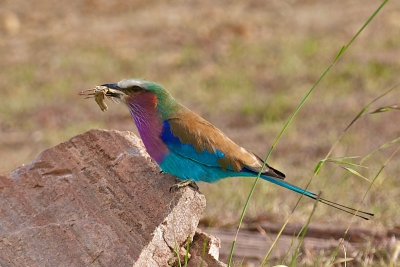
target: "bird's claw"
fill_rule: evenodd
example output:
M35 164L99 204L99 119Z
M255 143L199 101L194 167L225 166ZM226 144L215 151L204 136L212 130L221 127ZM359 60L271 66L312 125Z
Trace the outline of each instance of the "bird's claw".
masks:
M190 186L197 191L199 190L199 188L195 182L196 181L190 180L185 180L173 185L169 188L169 192L174 192L178 190L183 187Z

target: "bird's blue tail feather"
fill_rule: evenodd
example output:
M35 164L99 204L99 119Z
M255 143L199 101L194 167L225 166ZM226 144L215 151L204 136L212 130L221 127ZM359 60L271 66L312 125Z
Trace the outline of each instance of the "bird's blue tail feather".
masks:
M278 179L276 178L263 175L262 175L259 177L270 182L291 190L300 194L304 194L304 195L313 199L317 199L317 194L311 192L294 185L287 182L281 179Z
M316 194L299 187L289 183L283 180L272 177L267 176L265 175L261 175L260 178L288 189L311 198L329 206L364 219L368 221L368 218L362 215L371 216L375 215L372 213L361 211L360 210L349 207L321 198Z

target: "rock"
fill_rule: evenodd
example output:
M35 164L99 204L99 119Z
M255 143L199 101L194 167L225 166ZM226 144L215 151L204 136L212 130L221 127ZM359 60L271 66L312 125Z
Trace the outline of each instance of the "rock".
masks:
M188 186L173 193L169 193L169 187L178 181L173 176L160 173L160 169L150 159L138 138L130 132L91 130L55 147L46 150L30 163L0 177L0 266L167 266L176 255L175 251L185 250L187 238L194 236L200 216L205 207L205 197ZM191 253L197 257L198 253L191 249Z
M219 261L218 262L219 254L219 249L221 248L221 244L219 238L213 236L205 233L198 229L197 229L191 245L189 251L191 255L190 261L188 263L188 267L196 267L200 266L207 267L226 267L227 265Z

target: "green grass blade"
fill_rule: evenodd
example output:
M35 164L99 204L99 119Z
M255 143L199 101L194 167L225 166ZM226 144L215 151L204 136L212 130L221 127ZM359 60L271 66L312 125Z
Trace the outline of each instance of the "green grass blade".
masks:
M346 128L344 131L345 133L361 116L365 115L364 114L367 110L372 104L388 94L396 88L399 86L397 85L396 85L392 87L384 93L379 96L373 100L363 108L360 112L352 121Z
M379 148L371 152L360 161L360 165L361 165L375 154L380 151L392 146L393 145L398 142L400 141L400 137L397 138L391 141L386 143Z
M364 29L372 20L387 3L390 0L386 0L382 2L382 3L369 18L359 30L353 37L346 46L342 47L342 48L335 59L334 62L335 63L340 57L354 41Z
M371 182L369 186L360 203L360 204L363 203L369 191L371 190L372 186L375 182L384 169L390 161L400 150L400 145L389 157L386 161L381 167L376 174L374 178ZM349 230L354 220L355 216L353 216L344 234L343 233L343 238L342 238L333 255L331 259L331 263L332 265L335 260L335 258L338 252L340 246L343 242L348 233Z
M298 243L297 247L289 265L289 266L293 266L295 265L295 261L300 251L302 243L303 243L305 236L306 233L312 217L315 212L321 192L320 192L317 199L314 204L312 212L311 212L305 225L304 225L299 233L300 236L301 234L300 240Z
M352 174L353 174L371 183L372 181L367 178L364 176L360 174L360 173L353 169L345 166L340 165L340 167L341 167ZM380 187L379 185L375 184L374 184L375 186Z
M358 156L346 156L342 157L329 158L326 160L322 160L319 162L326 162L333 163L339 165L345 165L355 167L357 167L369 169L369 167L361 165L361 164L354 163L352 162L346 161L344 160L350 159L354 159L361 158Z
M190 243L191 239L190 234L187 239L186 250L184 262L184 267L187 267L188 262L189 258Z
M370 112L370 114L382 113L385 112L393 110L400 110L400 105L396 104L392 105L379 108L374 111Z

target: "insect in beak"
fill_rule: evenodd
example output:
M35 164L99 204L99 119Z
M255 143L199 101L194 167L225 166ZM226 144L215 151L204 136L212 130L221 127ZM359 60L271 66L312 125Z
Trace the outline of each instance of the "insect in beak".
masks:
M94 98L96 102L99 106L102 111L104 112L108 110L108 106L105 102L105 98L111 99L114 103L120 103L119 99L123 96L125 95L122 91L114 89L109 88L107 83L104 85L97 86L93 89L84 90L80 92L79 91L79 95L83 95L86 96L85 99L92 98Z

